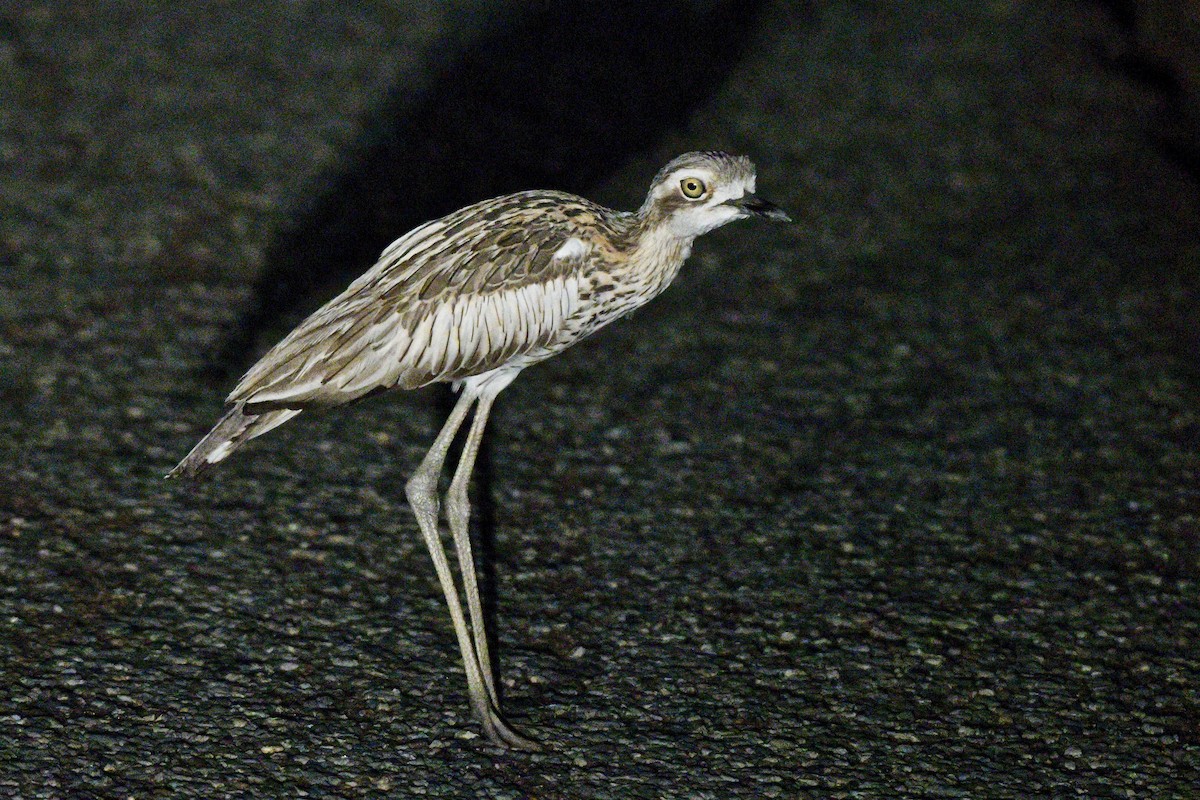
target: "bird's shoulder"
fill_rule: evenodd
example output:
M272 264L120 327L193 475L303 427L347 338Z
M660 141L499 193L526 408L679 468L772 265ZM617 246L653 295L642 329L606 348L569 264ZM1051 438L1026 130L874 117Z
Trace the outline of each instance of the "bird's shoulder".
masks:
M385 249L377 263L350 288L354 291L368 293L386 304L403 306L466 294L481 295L559 279L574 271L590 256L616 253L624 246L633 215L615 211L566 192L536 190L507 195L479 202L427 223L402 236Z

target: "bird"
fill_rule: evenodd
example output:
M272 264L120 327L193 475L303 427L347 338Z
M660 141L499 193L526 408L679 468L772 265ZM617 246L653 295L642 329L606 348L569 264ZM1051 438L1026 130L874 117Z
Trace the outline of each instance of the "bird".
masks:
M459 395L441 430L405 486L406 496L435 567L464 665L470 704L488 739L500 747L537 751L542 743L517 729L502 716L470 542L468 484L495 398L524 369L553 356L654 298L675 280L697 237L735 220L752 217L791 222L784 210L756 195L756 167L747 157L712 150L683 153L666 164L652 180L646 199L636 212L616 211L568 193L549 190L526 191L485 200L416 227L385 248L376 263L338 295L309 316L249 368L227 397L227 412L166 477L194 477L223 461L239 447L307 411L343 405L385 391L449 382ZM439 481L450 446L474 406L474 414L446 493L439 498ZM440 512L446 517L462 582L461 596L439 530Z

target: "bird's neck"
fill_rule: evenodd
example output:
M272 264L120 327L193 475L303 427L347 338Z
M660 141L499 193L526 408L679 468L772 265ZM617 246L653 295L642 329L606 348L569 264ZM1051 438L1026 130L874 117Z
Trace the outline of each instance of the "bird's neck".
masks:
M647 281L656 285L655 295L671 283L690 254L695 235L680 236L667 225L662 224L662 220L648 219L640 216L632 231L629 253L633 270L642 275Z

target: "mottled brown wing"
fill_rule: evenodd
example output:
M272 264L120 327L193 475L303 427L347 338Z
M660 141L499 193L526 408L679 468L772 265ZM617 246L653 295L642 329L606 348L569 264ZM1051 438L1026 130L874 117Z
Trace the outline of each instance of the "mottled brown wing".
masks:
M249 370L228 397L228 402L245 402L250 411L345 403L369 393L393 387L408 388L468 377L553 346L579 301L579 270L588 247L578 239L568 245L581 215L599 220L605 211L584 199L556 192L526 192L479 203L414 229L387 248L377 263L343 292L304 321Z

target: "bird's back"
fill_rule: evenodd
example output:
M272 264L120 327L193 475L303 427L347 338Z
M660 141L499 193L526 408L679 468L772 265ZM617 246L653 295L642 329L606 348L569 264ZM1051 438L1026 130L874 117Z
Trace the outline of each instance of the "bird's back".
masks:
M567 193L533 190L484 201L418 227L389 246L371 269L302 323L249 370L229 396L229 402L244 403L249 411L340 404L384 388L413 388L433 382L459 380L523 359L538 360L570 343L561 341L588 294L589 270L617 257L632 218Z

